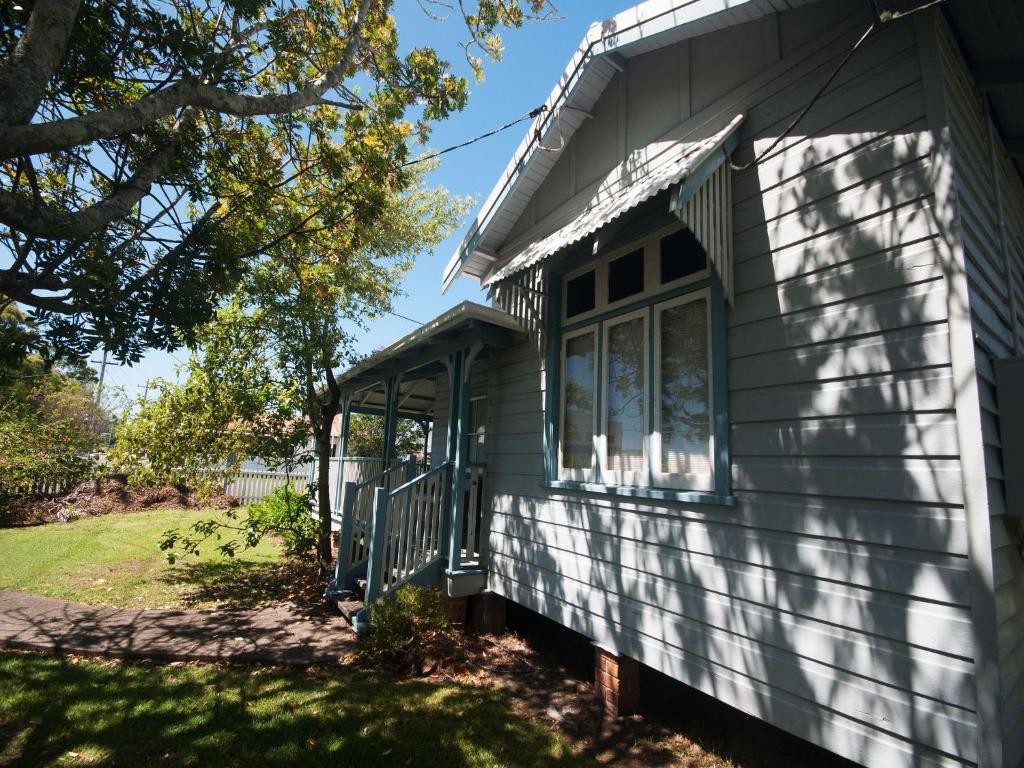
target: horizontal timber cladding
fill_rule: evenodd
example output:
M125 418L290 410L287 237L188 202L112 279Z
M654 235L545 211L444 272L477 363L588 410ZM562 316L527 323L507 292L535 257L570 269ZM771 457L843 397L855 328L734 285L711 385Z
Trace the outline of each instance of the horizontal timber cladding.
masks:
M1007 514L1003 486L1004 470L1000 448L998 399L996 395L993 360L1017 356L1023 353L1024 311L1024 188L988 115L982 99L948 29L943 25L938 36L954 157L962 241L966 263L971 320L974 333L977 380L980 401L993 555L1001 716L1004 746L1003 765L1016 766L1024 757L1024 562L1017 551L1023 534L1018 509L1015 518Z
M866 765L965 765L977 758L976 697L966 535L946 300L930 183L931 134L927 130L917 45L913 25L893 25L869 40L797 130L754 169L732 173L736 301L727 314L731 478L736 507L653 501L552 489L544 485L546 262L491 287L494 304L512 313L530 330L530 339L491 358L488 451L490 588L713 696ZM779 15L778 23L782 58L693 114L680 106L680 119L700 124L733 111L747 112L734 159L744 163L772 142L819 84L813 74L829 70L869 21L861 4L827 3ZM685 44L690 80L717 76ZM600 121L620 119L618 110L599 110L584 135L602 133ZM544 217L516 230L518 240L543 233ZM820 25L798 45L785 43L805 24ZM585 147L570 145L576 168L586 167Z

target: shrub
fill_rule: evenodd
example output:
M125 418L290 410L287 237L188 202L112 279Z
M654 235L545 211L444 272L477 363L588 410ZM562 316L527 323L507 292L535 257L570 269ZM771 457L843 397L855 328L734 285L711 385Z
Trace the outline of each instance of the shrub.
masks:
M211 539L219 542L215 547L223 556L232 557L239 551L256 547L266 535L275 535L283 540L286 555L293 557L309 555L318 538L318 526L312 515L312 508L309 496L289 486L282 486L259 502L251 505L244 511L227 509L221 517L195 521L186 532L176 529L166 531L159 545L172 565L183 555L200 556L200 546Z
M312 515L312 506L309 494L297 492L290 484L279 488L262 500L250 506L248 510L250 521L255 529L280 536L284 542L286 553L290 556L300 556L308 553L317 542L318 534L318 526Z
M372 605L369 631L362 638L363 651L373 659L385 662L418 664L423 656L436 651L438 647L450 641L450 625L445 615L440 588L432 587L419 587L411 585L404 585L390 592Z
M85 440L67 420L46 421L30 411L0 406L0 510L19 497L30 495L33 488L52 487L70 487L90 474L93 462L86 450Z

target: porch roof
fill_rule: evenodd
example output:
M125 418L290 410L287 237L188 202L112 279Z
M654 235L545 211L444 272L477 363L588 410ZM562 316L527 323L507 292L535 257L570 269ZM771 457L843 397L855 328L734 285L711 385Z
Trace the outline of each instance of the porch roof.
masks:
M476 344L482 345L485 350L508 346L526 337L526 332L518 322L506 312L469 301L465 301L436 317L382 350L375 353L346 371L335 375L343 394L348 395L373 387L391 376L402 374L404 379L411 380L433 376L445 370L444 360L450 352ZM427 413L427 398L409 383L405 383L410 399L405 410ZM371 393L365 405L377 404Z

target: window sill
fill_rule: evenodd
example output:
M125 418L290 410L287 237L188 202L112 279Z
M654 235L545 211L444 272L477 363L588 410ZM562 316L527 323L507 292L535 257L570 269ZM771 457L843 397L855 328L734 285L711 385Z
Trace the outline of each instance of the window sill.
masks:
M731 507L736 505L737 499L732 495L721 495L713 492L680 490L660 488L624 486L616 486L585 482L558 480L552 480L541 483L544 487L557 490L575 491L610 496L690 503L708 504Z

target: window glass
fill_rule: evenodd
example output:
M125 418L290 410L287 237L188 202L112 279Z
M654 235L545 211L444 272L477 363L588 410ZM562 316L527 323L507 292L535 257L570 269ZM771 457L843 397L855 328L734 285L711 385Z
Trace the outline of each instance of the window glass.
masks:
M641 292L644 290L644 252L641 248L631 252L608 263L608 303L612 303Z
M607 367L607 408L606 433L608 469L614 471L640 472L644 470L644 429L645 387L644 380L645 336L644 321L641 316L609 326L608 332Z
M704 271L707 267L707 255L700 243L689 229L684 228L660 239L660 277L663 284L694 274Z
M666 474L710 474L712 470L709 448L711 423L709 395L707 299L702 298L661 310L659 367L660 373L660 419L661 449L659 472Z
M592 466L594 422L595 364L595 332L591 331L566 340L565 346L564 401L562 432L562 467L568 469L588 469Z
M596 291L596 272L592 270L566 281L566 317L572 317L595 309Z

